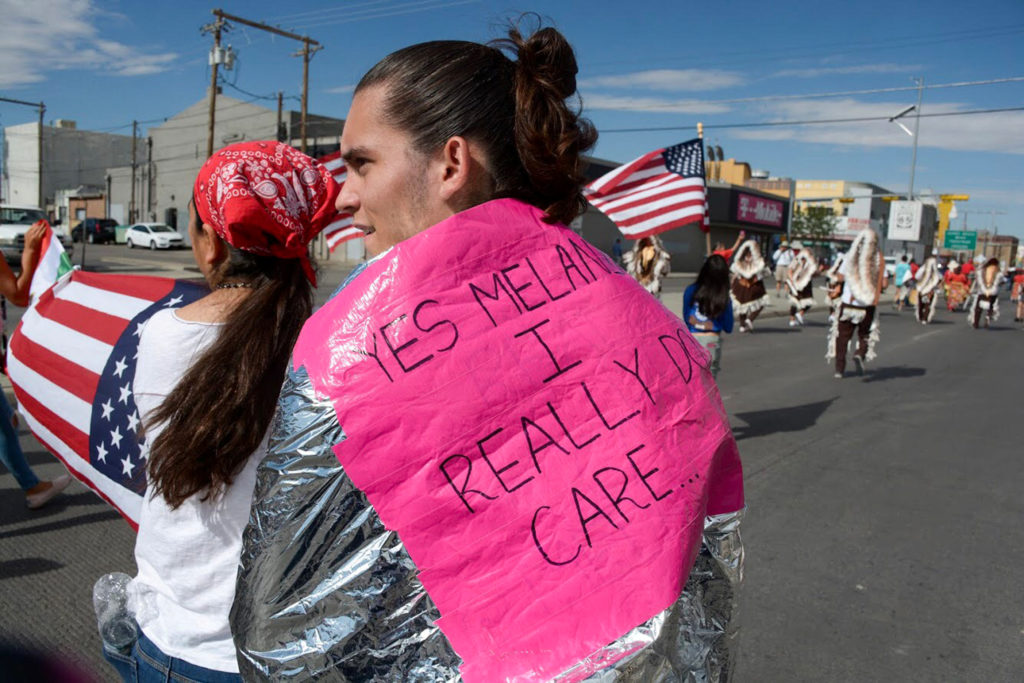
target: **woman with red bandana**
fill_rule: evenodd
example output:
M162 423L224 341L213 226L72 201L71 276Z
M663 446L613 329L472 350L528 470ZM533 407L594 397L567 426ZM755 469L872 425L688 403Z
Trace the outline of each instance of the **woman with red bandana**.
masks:
M249 142L229 146L215 153L202 167L194 186L189 225L194 258L212 292L181 309L160 311L147 322L140 339L138 364L133 389L141 416L149 486L141 512L135 554L139 572L128 587L129 603L139 628L137 641L129 653L103 652L126 680L241 681L228 621L242 540L254 487L256 466L265 453L267 432L293 344L313 305L314 270L307 254L307 244L337 214L334 205L339 189L329 172L308 156L278 142Z

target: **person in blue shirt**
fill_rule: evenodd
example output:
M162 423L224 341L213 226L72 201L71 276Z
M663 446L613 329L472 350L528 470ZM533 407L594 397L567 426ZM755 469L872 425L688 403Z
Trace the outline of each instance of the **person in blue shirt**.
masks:
M895 296L894 305L898 311L902 310L909 294L910 287L910 283L912 276L911 268L908 262L908 258L905 254L901 259L900 263L896 265L894 273L894 278L897 288Z
M729 273L727 261L721 255L713 254L704 263L698 275L697 281L687 287L684 293L683 318L686 325L695 338L711 355L711 370L713 377L717 377L720 366L722 341L721 334L732 332L734 320L732 303L729 294Z

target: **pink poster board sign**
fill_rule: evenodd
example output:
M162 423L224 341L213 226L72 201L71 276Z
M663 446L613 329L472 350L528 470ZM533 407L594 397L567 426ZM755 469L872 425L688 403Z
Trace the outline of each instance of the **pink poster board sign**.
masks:
M737 450L703 351L677 318L602 255L567 229L542 223L540 211L514 200L498 200L470 209L402 243L373 263L307 322L296 347L294 364L305 366L317 391L332 401L347 439L334 448L349 477L364 491L385 525L400 535L441 615L439 625L463 661L462 674L469 681L548 680L670 606L679 597L699 544L705 515L737 510L743 505L742 476Z

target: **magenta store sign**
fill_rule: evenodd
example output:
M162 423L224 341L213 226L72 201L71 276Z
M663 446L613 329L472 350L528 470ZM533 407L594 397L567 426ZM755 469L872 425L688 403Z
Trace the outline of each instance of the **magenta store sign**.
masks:
M737 207L736 216L739 221L776 227L782 227L784 221L783 202L737 192Z

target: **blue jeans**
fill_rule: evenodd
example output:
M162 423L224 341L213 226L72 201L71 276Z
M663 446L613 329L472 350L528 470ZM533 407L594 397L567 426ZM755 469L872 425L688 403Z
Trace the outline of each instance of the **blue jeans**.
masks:
M213 670L192 664L180 659L166 655L139 630L139 636L129 655L123 654L103 647L103 656L114 668L125 683L240 683L242 679L239 674Z
M31 469L27 462L20 446L17 434L12 423L13 411L4 393L0 390L0 445L0 460L12 474L20 487L26 491L40 483L38 478Z

